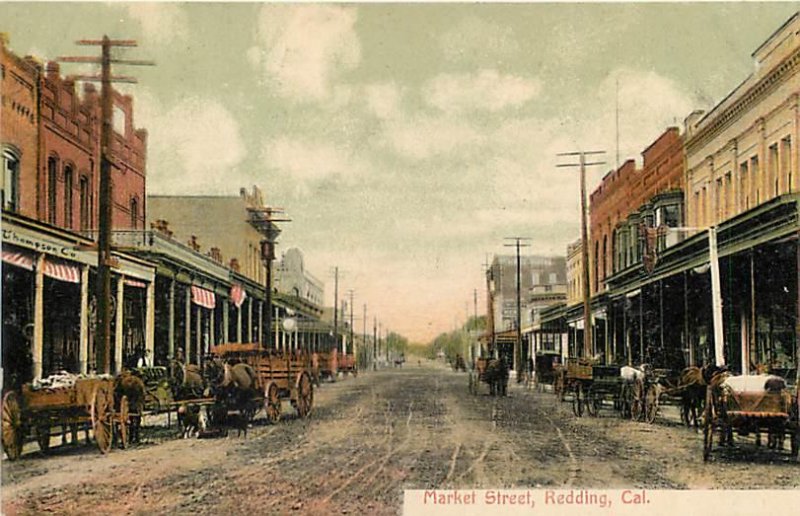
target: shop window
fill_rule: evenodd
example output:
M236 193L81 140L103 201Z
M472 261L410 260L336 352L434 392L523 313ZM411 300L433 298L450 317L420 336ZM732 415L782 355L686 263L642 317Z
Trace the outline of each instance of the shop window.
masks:
M64 224L66 228L71 229L73 225L73 170L71 166L66 166L64 172Z
M57 171L58 161L56 157L50 157L47 164L48 174L48 189L47 196L48 202L47 219L50 224L55 224L56 222L57 190L56 192L57 184Z
M3 150L3 167L2 200L2 208L5 210L14 211L18 211L19 193L19 178L20 160L18 154L9 149Z

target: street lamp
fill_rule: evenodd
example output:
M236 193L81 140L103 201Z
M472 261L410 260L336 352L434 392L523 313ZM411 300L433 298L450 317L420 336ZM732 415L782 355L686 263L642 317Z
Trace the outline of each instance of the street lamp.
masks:
M275 247L276 241L281 232L271 219L271 211L268 211L268 226L264 231L266 238L261 241L261 254L264 265L266 269L265 290L265 312L264 321L266 329L264 333L266 342L272 342L271 334L272 332L272 270L271 266L272 262L275 258ZM261 347L266 347L265 343L261 342Z

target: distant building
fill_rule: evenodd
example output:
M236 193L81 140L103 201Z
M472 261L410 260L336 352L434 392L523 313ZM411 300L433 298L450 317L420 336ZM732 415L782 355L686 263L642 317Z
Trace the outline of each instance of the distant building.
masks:
M303 299L321 307L324 299L324 284L311 273L305 269L302 251L295 247L286 251L275 265L274 288L280 292Z
M555 290L560 290L564 294L566 287L566 263L564 257L555 257L533 256L520 256L520 278L521 316L523 328L531 323L531 312L525 308L531 297ZM491 283L490 287L494 302L494 332L500 332L516 329L517 309L516 256L495 256L490 268Z
M266 283L266 271L262 254L261 242L266 238L262 228L263 220L263 211L268 209L264 203L262 191L254 186L251 193L242 187L239 195L223 196L150 195L147 197L148 209L147 220L152 225L162 221L167 222L175 240L189 245L197 251L215 257L247 278L261 285Z

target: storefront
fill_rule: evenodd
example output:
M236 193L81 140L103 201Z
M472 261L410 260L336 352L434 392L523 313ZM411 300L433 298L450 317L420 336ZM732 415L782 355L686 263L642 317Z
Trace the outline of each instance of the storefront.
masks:
M10 336L9 353L22 356L26 351L30 353L30 372L12 370L7 373L32 379L44 377L61 370L83 373L95 371L95 351L94 326L96 319L96 297L94 283L97 256L91 240L21 217L3 213L2 245L3 273L3 312L4 336ZM124 253L114 252L115 265L112 271L112 330L111 339L112 373L119 371L147 349L153 349L153 324L155 267L147 262ZM27 359L21 358L18 363L25 363Z

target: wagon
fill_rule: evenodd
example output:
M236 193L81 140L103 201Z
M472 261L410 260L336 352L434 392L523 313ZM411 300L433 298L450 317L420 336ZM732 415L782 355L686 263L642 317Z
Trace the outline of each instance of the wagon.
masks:
M229 343L212 347L212 355L231 363L246 363L254 369L257 379L257 388L261 395L251 401L263 407L269 420L274 423L280 420L282 400L288 399L300 417L306 417L310 414L313 404L313 390L310 355L302 352L285 353L263 348L257 343Z
M587 402L587 394L592 382L592 363L589 359L568 358L564 375L563 384L563 392L572 392L572 408L575 415L581 417Z
M342 354L337 357L338 361L338 371L343 373L345 375L351 374L354 376L358 376L358 369L356 361L356 356L353 354Z
M168 368L163 366L156 366L154 367L141 367L132 370L132 373L142 379L145 386L145 393L144 406L145 410L158 413L170 409L174 404L175 398Z
M493 396L498 395L505 396L507 387L508 377L507 370L503 370L504 365L501 360L489 358L480 357L475 360L475 366L474 370L469 372L468 385L469 392L474 395L478 394L479 387L481 383L486 383L489 387L489 394Z
M630 392L628 382L623 379L620 374L620 366L616 365L594 365L592 368L592 381L588 385L588 389L586 392L586 406L588 413L592 416L597 416L601 408L610 402L614 410L624 415L630 405Z
M549 385L555 390L559 369L558 367L560 358L560 354L554 353L541 352L536 354L534 365L534 386L536 390L541 392L545 385Z
M329 351L317 352L318 360L319 378L328 378L332 381L335 381L338 373L338 352L336 349Z
M719 431L719 442L732 445L734 432L743 436L753 433L757 435L757 443L760 443L760 435L763 431L767 435L770 448L782 448L784 437L788 434L791 443L790 454L793 459L797 460L800 443L800 424L798 413L799 394L786 388L765 390L734 390L727 380L728 373L718 373L711 378L706 389L706 404L704 412L704 427L703 458L707 461L711 456L715 431ZM767 378L763 376L754 376L748 378Z
M126 447L128 439L129 414L128 399L124 396L115 401L114 390L114 380L109 377L78 378L72 385L60 387L35 389L29 384L24 385L20 391L8 391L3 395L2 418L2 439L3 447L9 459L14 460L20 457L25 440L31 430L35 430L35 436L41 450L45 452L49 449L52 428L59 425L62 430L77 425L91 425L97 446L101 453L107 453L110 449L115 435L121 447Z

